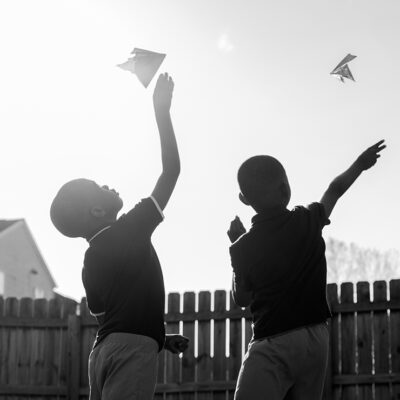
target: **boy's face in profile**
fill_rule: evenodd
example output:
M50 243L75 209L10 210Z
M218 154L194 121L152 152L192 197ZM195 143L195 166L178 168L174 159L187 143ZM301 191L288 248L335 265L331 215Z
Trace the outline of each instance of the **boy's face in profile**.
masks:
M120 210L122 209L123 205L123 200L119 197L119 193L115 189L111 189L106 185L101 186L92 180L94 187L93 197L96 199L95 202L99 206L106 212L106 215L115 218Z
M110 189L107 185L101 186L92 180L82 178L70 181L63 185L57 194L52 203L50 210L50 216L53 223L58 230L67 237L82 237L86 238L94 233L93 231L116 220L118 212L122 209L123 202L118 193L114 189Z

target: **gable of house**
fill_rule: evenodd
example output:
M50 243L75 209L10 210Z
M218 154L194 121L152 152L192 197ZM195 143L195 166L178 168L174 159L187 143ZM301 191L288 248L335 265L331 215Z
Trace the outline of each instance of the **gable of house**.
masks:
M2 294L5 297L36 297L54 298L53 290L56 284L25 221L21 219L9 221L0 220L0 270L3 276L0 279Z

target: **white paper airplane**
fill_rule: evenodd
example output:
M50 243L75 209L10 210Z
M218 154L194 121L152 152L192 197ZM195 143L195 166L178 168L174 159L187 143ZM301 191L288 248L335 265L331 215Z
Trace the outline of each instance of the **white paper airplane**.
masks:
M350 79L354 81L356 81L355 80L348 66L348 63L358 56L348 54L333 70L330 74L334 75L338 75L341 81L344 82L344 78Z
M131 54L134 56L129 58L126 62L116 65L119 67L132 73L136 75L146 89L153 78L163 61L167 54L158 53L138 48L134 48Z

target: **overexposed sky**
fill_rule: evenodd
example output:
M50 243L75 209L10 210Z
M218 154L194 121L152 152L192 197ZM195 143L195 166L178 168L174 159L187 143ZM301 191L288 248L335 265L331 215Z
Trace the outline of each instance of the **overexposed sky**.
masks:
M398 110L400 97L400 24L400 3L396 0L352 0L333 2L326 0L246 1L176 0L123 1L119 0L8 0L0 3L1 64L0 69L1 198L0 219L25 218L62 293L79 299L84 293L80 277L84 252L87 246L85 240L64 238L51 226L49 206L59 187L69 179L87 177L116 188L125 202L124 212L151 192L161 170L159 142L151 101L154 81L146 91L132 74L115 67L136 47L168 53L160 72L168 71L176 81L172 113L182 161L182 172L175 192L165 212L166 219L152 237L162 264L167 292L229 287L231 274L226 231L231 218L238 214L248 226L253 212L240 203L237 197L236 171L243 160L255 154L269 154L279 158L286 168L292 189L291 206L318 201L331 180L349 166L363 149L382 138L386 138L388 147L376 167L363 175L337 205L324 235L380 249L400 248L398 236L400 193L398 178L400 171L400 123ZM358 56L349 65L357 82L342 83L328 73L348 52Z

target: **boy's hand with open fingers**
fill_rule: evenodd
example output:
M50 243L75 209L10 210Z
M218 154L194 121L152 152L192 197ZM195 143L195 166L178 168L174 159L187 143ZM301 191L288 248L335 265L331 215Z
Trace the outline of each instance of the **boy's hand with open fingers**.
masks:
M187 337L177 334L167 334L165 339L165 343L164 348L165 349L175 354L177 354L183 352L188 348L189 340Z
M379 152L381 152L386 146L383 139L378 142L366 150L357 158L356 162L362 170L366 170L370 168L374 165L376 164L377 160L380 156Z
M153 102L156 113L158 111L164 111L169 112L170 110L174 85L172 78L167 73L163 73L165 74L160 74L155 87L153 95Z
M233 243L241 236L245 233L246 233L246 230L243 224L238 216L236 216L234 220L231 222L229 230L228 229L227 234L231 242Z

